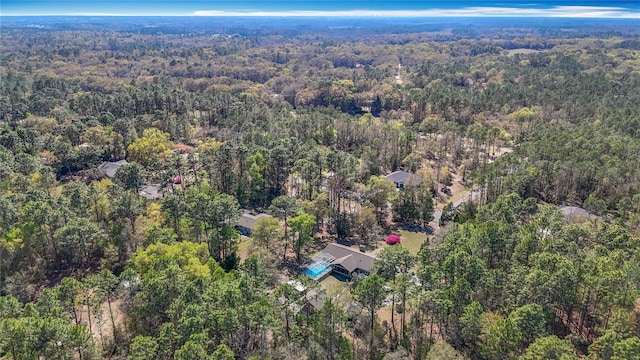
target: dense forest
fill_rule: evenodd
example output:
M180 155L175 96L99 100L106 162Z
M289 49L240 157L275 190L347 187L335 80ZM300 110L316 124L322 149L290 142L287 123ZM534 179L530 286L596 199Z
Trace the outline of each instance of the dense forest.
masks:
M185 18L2 18L0 31L0 359L640 359L640 28L636 20L513 20L337 19ZM317 281L305 275L305 263L334 241L376 256L370 275ZM239 220L248 212L271 215L257 220L249 238L239 231ZM400 170L410 173L414 183L399 186L384 176ZM384 243L388 234L401 234L401 244ZM567 216L566 208L580 209L582 216Z

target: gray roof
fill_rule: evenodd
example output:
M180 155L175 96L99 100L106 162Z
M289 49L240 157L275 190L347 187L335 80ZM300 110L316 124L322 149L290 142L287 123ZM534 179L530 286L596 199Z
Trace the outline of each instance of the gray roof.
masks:
M373 267L374 261L377 258L372 255L367 254L346 246L334 243L328 244L323 252L330 254L336 258L330 263L333 265L339 265L346 269L350 273L358 269L370 272Z
M270 215L262 213L256 215L250 214L247 210L243 210L243 213L239 220L238 226L244 227L250 230L252 230L254 226L256 221L261 218L268 217L270 217Z
M591 216L590 215L588 211L582 208L573 206L568 206L560 205L559 208L562 212L566 218L588 218Z
M400 170L384 176L389 180L395 183L406 185L415 185L415 186L419 185L423 180L419 177L405 171Z
M102 172L105 175L110 178L114 177L117 170L124 165L126 165L129 163L125 160L119 160L121 161L111 162L104 162L100 165L98 166L98 170Z
M154 200L158 199L163 198L165 194L160 191L160 189L159 185L146 185L139 189L139 195L144 197L150 200Z
M306 295L305 297L307 301L311 306L317 310L321 309L324 305L325 300L327 296L325 292L323 291L310 290Z

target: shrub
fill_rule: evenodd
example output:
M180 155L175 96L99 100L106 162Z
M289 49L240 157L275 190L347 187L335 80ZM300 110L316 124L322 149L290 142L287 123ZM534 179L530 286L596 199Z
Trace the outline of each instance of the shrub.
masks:
M396 235L388 235L385 241L388 245L393 245L398 244L402 241L401 240L400 236Z

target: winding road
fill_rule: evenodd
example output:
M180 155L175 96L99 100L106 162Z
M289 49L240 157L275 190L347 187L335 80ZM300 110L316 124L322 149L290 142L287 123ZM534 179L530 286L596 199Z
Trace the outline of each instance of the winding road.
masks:
M465 190L464 193L461 198L453 202L453 208L456 208L470 200L478 199L480 195L480 191L478 189L475 189L471 190ZM442 214L442 210L434 210L434 218L433 222L438 223L439 223Z
M479 188L475 188L471 190L464 190L462 196L458 199L453 202L453 207L454 209L465 203L470 200L472 201L479 198L481 194ZM498 151L498 157L487 162L490 163L494 161L499 157L505 154L513 151L513 148L501 147ZM443 211L436 209L434 212L434 219L432 222L438 225Z

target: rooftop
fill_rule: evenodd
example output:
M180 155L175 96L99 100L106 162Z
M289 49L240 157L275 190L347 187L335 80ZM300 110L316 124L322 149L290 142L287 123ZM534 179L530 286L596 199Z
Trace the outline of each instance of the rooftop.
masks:
M390 173L384 177L395 183L406 185L419 185L422 181L418 176L402 170L401 170Z
M566 206L562 205L558 207L566 218L589 218L590 216L589 212L585 209L580 207L570 206Z
M144 197L150 200L154 200L159 199L164 197L164 193L161 192L160 189L159 185L144 185L139 191L139 195Z
M325 300L327 296L325 292L324 291L310 290L305 296L306 299L309 304L310 305L317 310L321 309L323 307Z
M329 243L323 252L331 255L336 259L331 262L332 265L339 265L346 269L347 271L352 272L359 269L369 272L373 267L374 261L376 257L372 255L358 251L359 250L335 243Z
M98 166L98 170L102 172L105 175L110 178L114 177L118 169L124 165L126 165L129 163L125 160L118 160L120 161L112 162L104 162Z
M243 210L243 214L241 216L239 220L238 226L244 227L248 229L252 230L254 226L256 221L261 218L268 217L270 217L270 215L262 213L254 215L252 214L247 210Z

